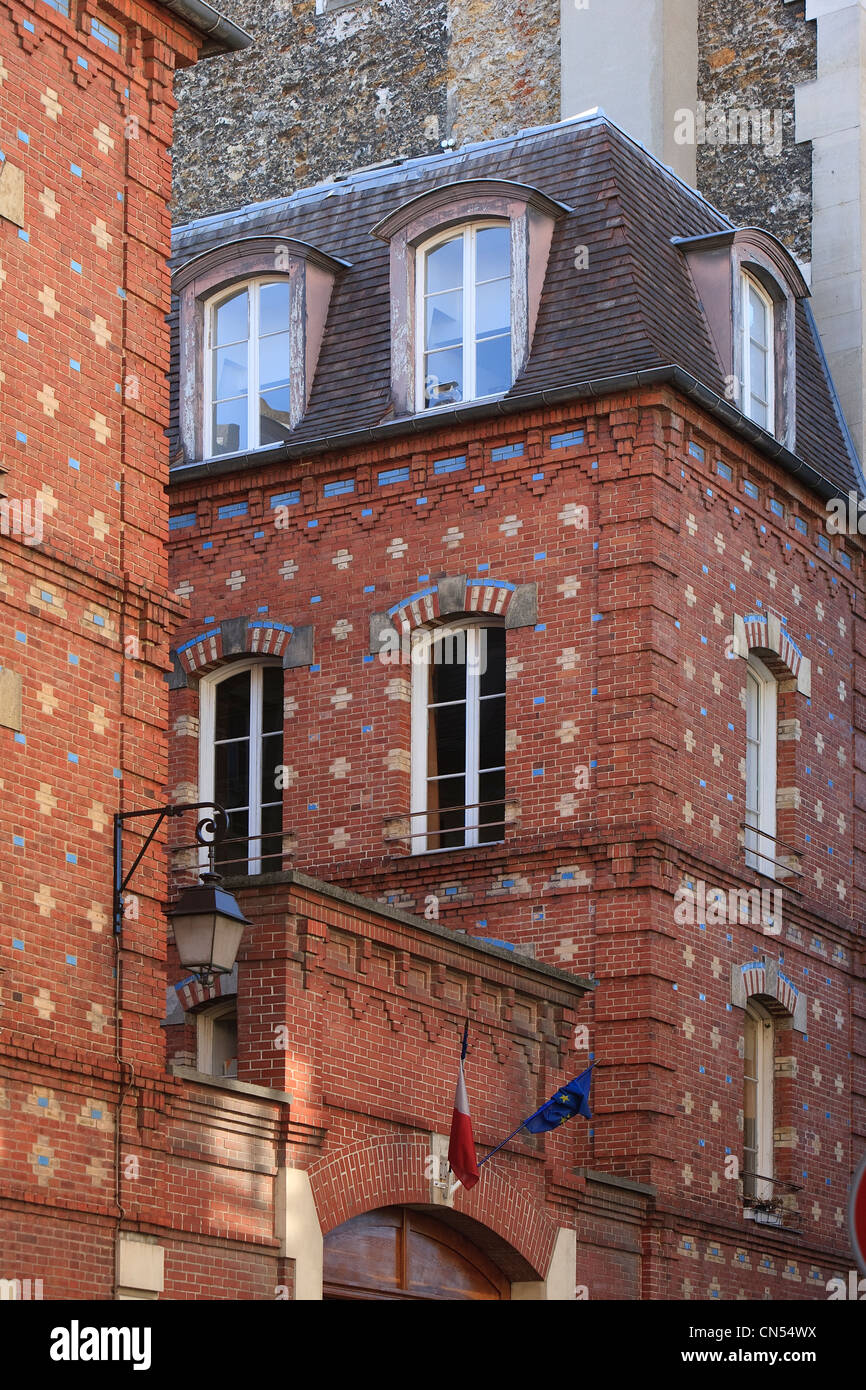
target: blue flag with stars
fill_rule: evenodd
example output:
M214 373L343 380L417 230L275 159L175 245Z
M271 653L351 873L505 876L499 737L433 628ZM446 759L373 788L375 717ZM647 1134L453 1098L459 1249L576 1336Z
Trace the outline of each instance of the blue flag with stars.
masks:
M588 1102L591 1080L592 1066L558 1090L550 1099L525 1121L522 1127L532 1133L543 1133L556 1128L574 1115L580 1114L588 1119L592 1118Z

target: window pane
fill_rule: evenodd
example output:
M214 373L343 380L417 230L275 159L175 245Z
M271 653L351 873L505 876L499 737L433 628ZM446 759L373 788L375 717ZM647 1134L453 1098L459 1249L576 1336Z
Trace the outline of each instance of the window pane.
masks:
M481 701L479 713L480 731L480 769L502 767L505 761L505 695L488 698Z
M279 333L261 341L259 347L259 375L260 391L265 392L273 388L287 386L289 382L289 333Z
M476 352L476 393L479 397L503 392L509 389L512 383L511 366L511 334L501 337L478 342Z
M750 418L762 428L768 429L768 411L765 403L752 396L750 399L750 404L748 412Z
M463 299L462 290L428 297L425 304L426 332L425 347L430 350L461 344L463 336Z
M246 395L248 388L248 344L243 343L224 348L217 348L214 353L213 397L214 401Z
M459 847L465 844L465 779L461 776L428 783L428 814L426 819L428 846L432 850Z
M263 674L263 711L262 728L265 733L279 731L282 735L283 725L283 672L281 667L265 667Z
M747 672L746 728L747 739L757 740L759 735L759 720L760 684L752 672Z
M510 281L506 279L493 281L478 287L476 294L476 335L479 339L508 331L510 327Z
M749 291L749 333L751 338L767 347L768 337L767 306L754 288L750 286Z
M214 455L238 452L247 448L247 397L242 397L236 400L221 403L215 406L213 412L213 434L212 451Z
M225 868L227 872L248 873L248 850L249 816L246 808L231 810L229 821L229 831L227 839L218 843L215 852L215 862Z
M246 670L222 681L216 687L215 740L219 740L249 737L250 670Z
M466 699L465 631L458 630L451 636L434 642L428 650L429 670L429 702L434 704Z
M476 281L481 281L510 275L510 243L511 235L509 226L482 228L476 234Z
M504 839L504 810L505 776L504 771L483 774L479 779L479 841L483 843Z
M260 796L262 805L274 802L280 798L282 792L277 787L277 769L282 763L282 746L283 742L281 733L265 735L262 739L262 756Z
M425 396L426 404L432 406L459 401L463 399L463 355L462 348L457 348L425 354Z
M260 397L259 408L259 446L271 444L284 440L290 431L291 425L289 387L284 389L272 391Z
M238 1034L236 1015L226 1015L213 1021L212 1048L213 1076L234 1076L237 1072Z
M426 276L425 291L430 294L463 286L463 237L461 233L450 241L446 242L427 254L425 263L426 267Z
M237 342L248 338L248 292L244 290L219 305L214 312L214 344L217 345Z
M465 744L466 704L435 706L429 714L430 725L428 759L428 776L432 777L463 772L465 767Z
M767 400L767 352L756 343L750 342L750 388L752 395L765 404Z
M505 688L505 630L501 628L486 628L480 632L481 652L481 669L480 692L482 696L504 692Z
M259 332L260 336L289 330L289 282L261 285L259 292Z
M215 750L215 800L228 810L247 807L249 795L249 740L218 744ZM233 816L233 825L237 822Z
M261 857L260 872L274 872L280 870L282 861L282 803L262 808L262 839L259 846L254 847L251 853Z

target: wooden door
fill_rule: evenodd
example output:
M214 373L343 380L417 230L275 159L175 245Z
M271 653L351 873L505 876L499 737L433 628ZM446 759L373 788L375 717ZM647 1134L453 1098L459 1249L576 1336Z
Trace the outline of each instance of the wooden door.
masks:
M388 1207L360 1215L324 1236L324 1296L326 1300L366 1299L389 1300L493 1300L510 1298L510 1283L486 1255L454 1229L430 1215L399 1207Z

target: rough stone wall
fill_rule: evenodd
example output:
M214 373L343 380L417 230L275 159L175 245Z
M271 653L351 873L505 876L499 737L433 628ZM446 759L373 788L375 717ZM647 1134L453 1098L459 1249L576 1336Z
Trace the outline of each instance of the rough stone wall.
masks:
M699 190L737 223L767 226L803 261L811 260L811 146L794 142L794 87L816 77L816 24L805 20L804 3L788 4L783 0L752 0L745 6L738 0L700 0L698 98L706 106L706 141L697 147L697 177ZM713 108L759 110L765 114L759 139L742 143L730 140L714 143ZM776 132L781 127L781 149L777 151ZM725 116L729 137L732 124Z
M559 3L552 0L361 0L326 15L316 14L316 0L224 0L222 10L256 37L255 46L243 54L210 60L177 76L178 109L174 155L174 219L177 224L210 213L283 195L339 172L396 157L413 157L435 152L444 140L472 141L559 119Z

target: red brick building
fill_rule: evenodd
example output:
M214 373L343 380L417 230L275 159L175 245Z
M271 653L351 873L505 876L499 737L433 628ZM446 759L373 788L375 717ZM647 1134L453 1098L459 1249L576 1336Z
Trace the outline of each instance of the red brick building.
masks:
M769 233L734 226L599 116L449 153L383 168L179 228L174 237L176 320L172 589L190 608L177 633L172 681L173 798L216 798L231 811L235 844L219 851L251 922L233 980L209 1007L180 980L165 1021L175 1062L289 1092L300 1124L285 1152L313 1246L324 1237L326 1296L345 1296L345 1259L368 1296L391 1296L366 1242L379 1222L395 1233L417 1202L422 1136L441 1131L461 1020L470 1016L469 1088L479 1147L494 1142L544 1099L550 1082L596 1061L592 1122L512 1144L452 1210L463 1236L506 1269L508 1256L486 1245L485 1185L502 1179L560 1228L557 1261L575 1262L553 1296L637 1298L825 1298L827 1280L851 1267L843 1211L864 1128L861 796L862 547L828 528L827 499L863 488L794 261ZM416 944L425 938L401 913L513 949L514 989L527 989L539 964L598 984L574 1016L573 1047L544 1071L535 1023L452 965L430 976L376 941L391 911ZM380 906L382 925L348 930L309 874ZM306 1298L322 1288L310 1245L296 1247ZM497 1025L521 1017L529 1032L498 1044ZM358 1177L388 1135L376 1182ZM542 1283L550 1268L532 1256L522 1282ZM321 892L313 917L297 899Z

